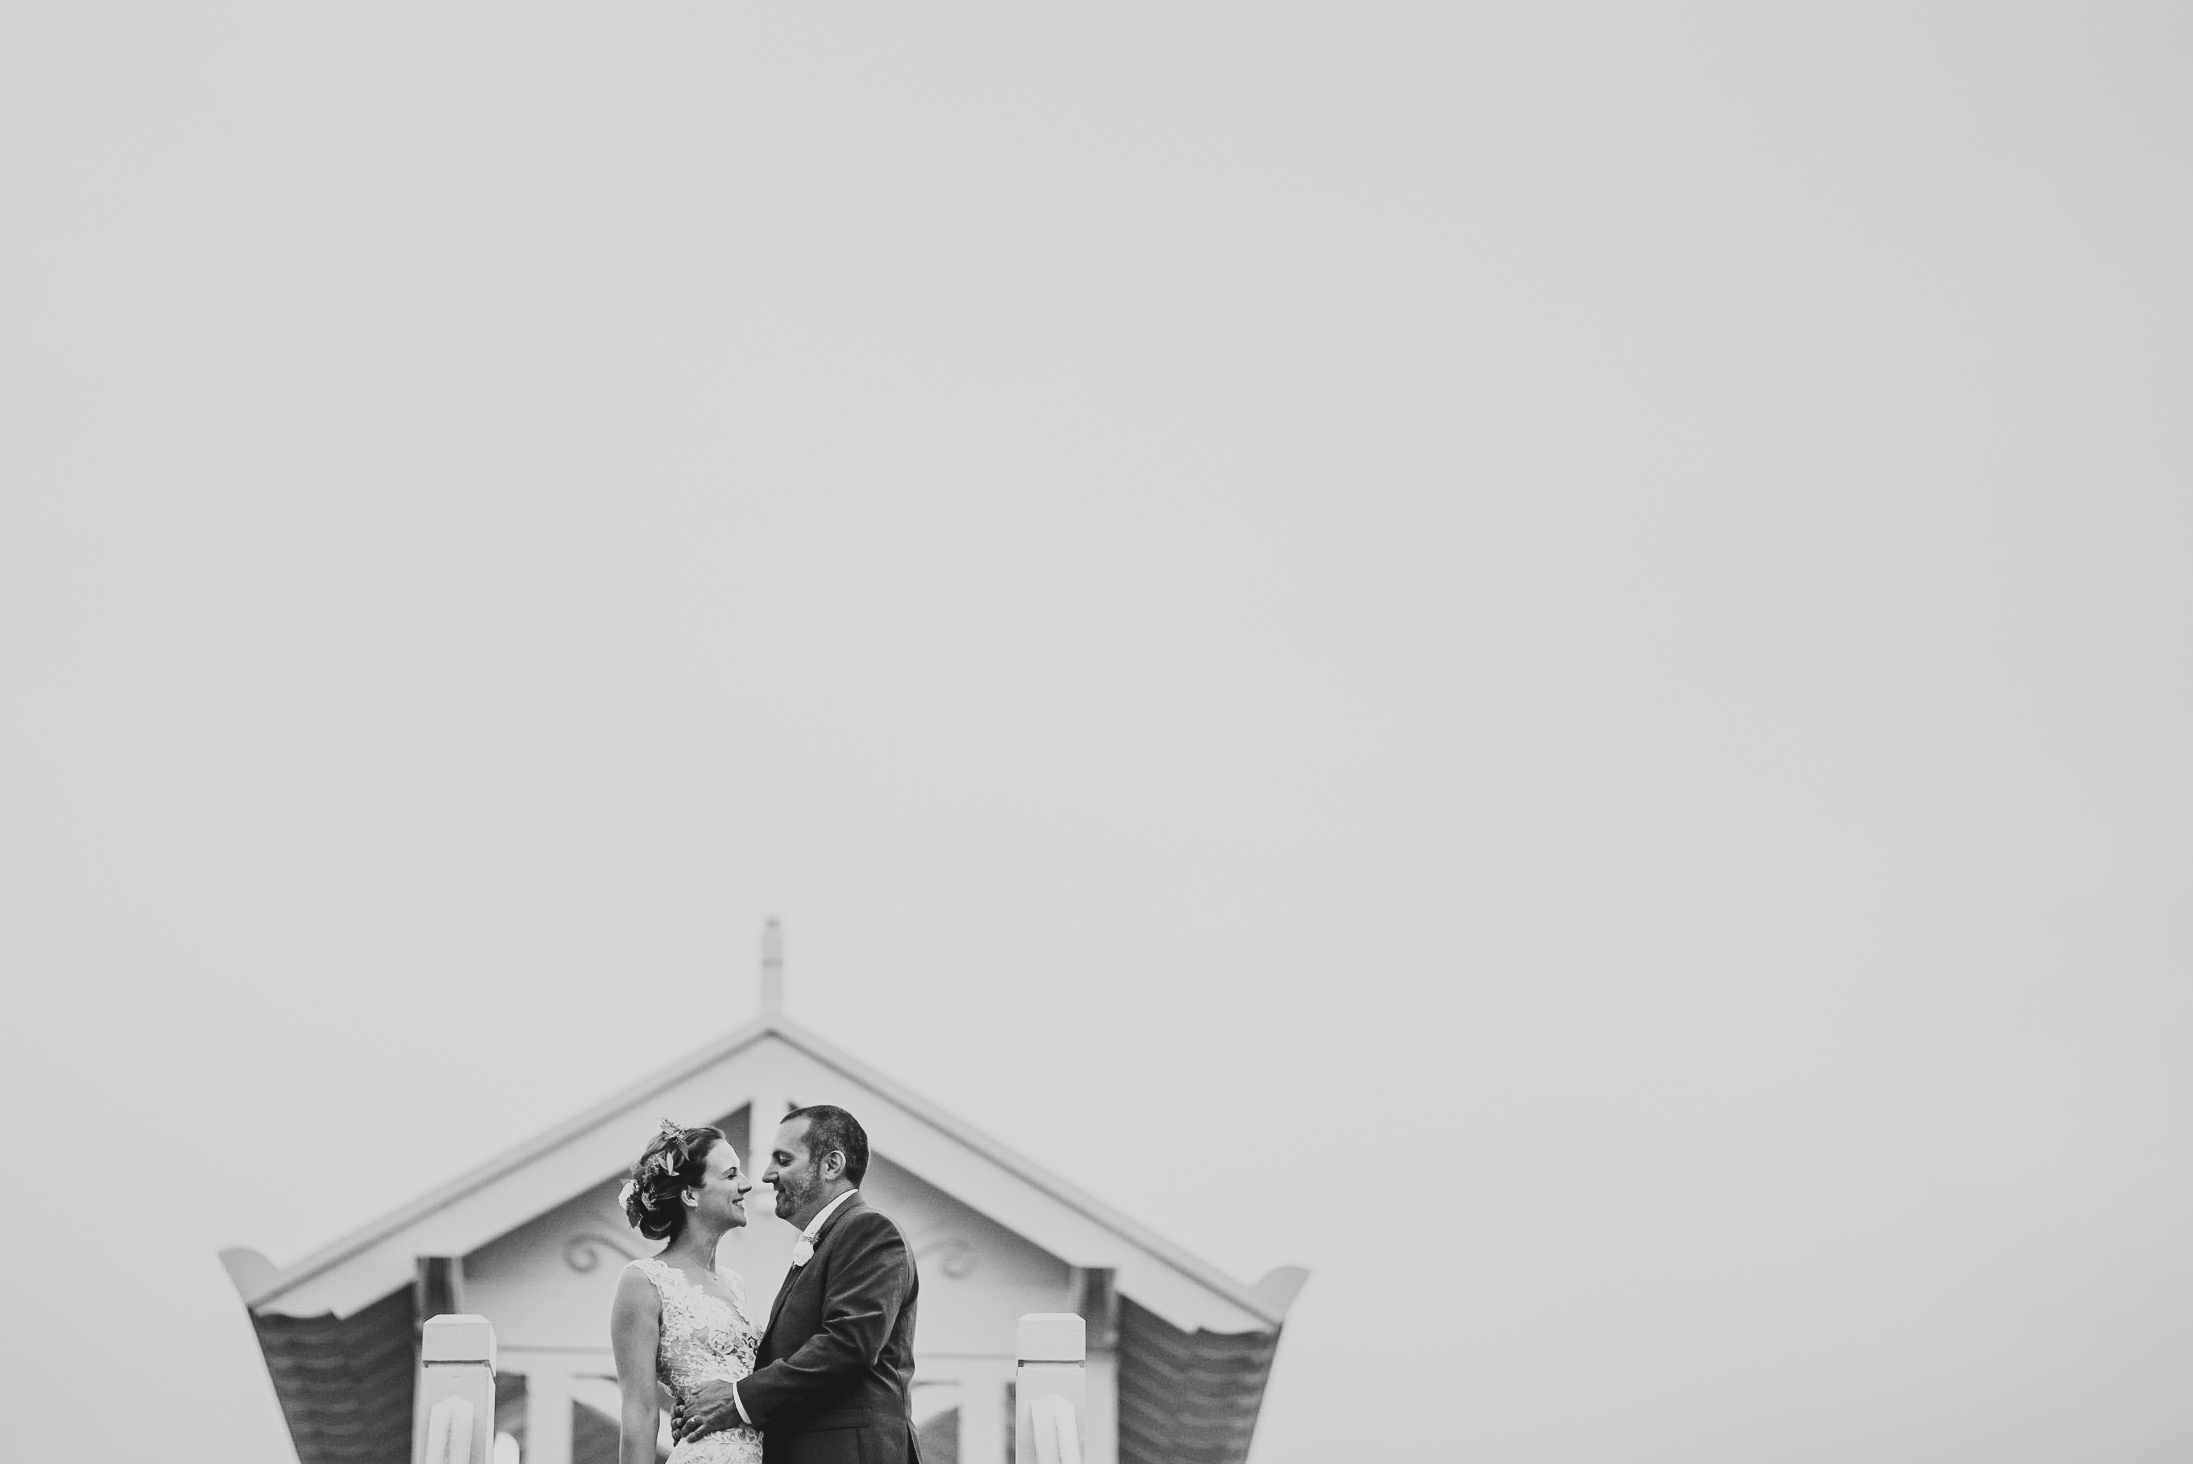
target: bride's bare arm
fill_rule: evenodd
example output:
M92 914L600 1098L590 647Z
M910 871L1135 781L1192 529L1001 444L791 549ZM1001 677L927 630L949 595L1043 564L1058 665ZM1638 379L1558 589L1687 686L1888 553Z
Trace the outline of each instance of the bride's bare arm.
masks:
M659 1416L656 1364L660 1331L660 1300L654 1286L636 1269L627 1268L620 1278L612 1307L611 1340L621 1393L619 1464L655 1464Z

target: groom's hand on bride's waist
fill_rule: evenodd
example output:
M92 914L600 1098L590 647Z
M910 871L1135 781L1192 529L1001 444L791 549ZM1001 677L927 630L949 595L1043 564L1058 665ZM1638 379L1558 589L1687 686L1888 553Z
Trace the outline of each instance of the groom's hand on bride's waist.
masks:
M672 1428L673 1438L681 1443L691 1438L714 1432L743 1422L735 1397L733 1385L727 1382L705 1382L695 1386L690 1395L677 1403L673 1411Z

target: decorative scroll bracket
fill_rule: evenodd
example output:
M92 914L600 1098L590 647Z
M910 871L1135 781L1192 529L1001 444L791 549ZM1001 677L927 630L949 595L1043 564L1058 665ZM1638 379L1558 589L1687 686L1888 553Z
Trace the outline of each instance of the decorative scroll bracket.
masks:
M640 1258L642 1252L616 1237L600 1231L581 1231L569 1238L562 1248L562 1257L569 1269L582 1274L591 1274L603 1264L604 1251L627 1260Z
M971 1274L979 1266L980 1254L974 1245L959 1236L940 1231L933 1231L916 1241L913 1248L915 1259L933 1258L937 1268L947 1279L962 1279Z

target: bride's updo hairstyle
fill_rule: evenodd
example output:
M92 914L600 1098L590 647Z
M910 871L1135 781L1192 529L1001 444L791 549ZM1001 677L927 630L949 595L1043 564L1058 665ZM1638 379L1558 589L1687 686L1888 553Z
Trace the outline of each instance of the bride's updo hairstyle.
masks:
M685 1190L704 1182L706 1157L715 1144L725 1142L725 1135L716 1127L681 1128L664 1119L658 1133L651 1139L633 1168L619 1199L628 1222L645 1237L657 1240L675 1239L686 1223L686 1207L680 1198Z

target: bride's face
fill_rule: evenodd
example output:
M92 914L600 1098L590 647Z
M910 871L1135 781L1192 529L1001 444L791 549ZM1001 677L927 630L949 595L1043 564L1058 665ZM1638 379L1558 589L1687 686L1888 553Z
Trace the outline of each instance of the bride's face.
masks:
M700 1184L688 1189L697 1217L704 1221L730 1228L746 1225L747 1219L743 1201L754 1186L738 1164L736 1153L728 1142L718 1141L711 1146L704 1160L704 1175Z

